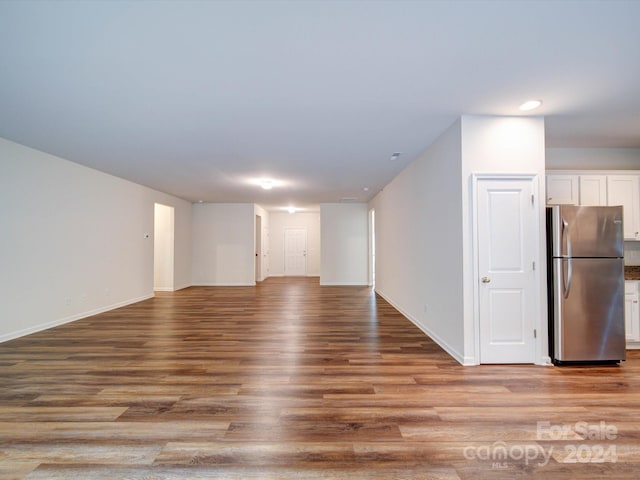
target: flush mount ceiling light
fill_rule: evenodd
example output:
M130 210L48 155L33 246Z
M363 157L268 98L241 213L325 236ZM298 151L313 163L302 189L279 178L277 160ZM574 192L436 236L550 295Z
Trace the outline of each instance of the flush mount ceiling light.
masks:
M529 111L537 108L541 106L543 101L539 100L530 100L523 103L518 108L522 111Z
M258 186L265 190L270 190L284 185L285 182L271 178L261 177L263 178L255 178L246 180L249 184L253 185Z
M292 214L296 212L298 210L294 207L288 207L287 209L288 213Z

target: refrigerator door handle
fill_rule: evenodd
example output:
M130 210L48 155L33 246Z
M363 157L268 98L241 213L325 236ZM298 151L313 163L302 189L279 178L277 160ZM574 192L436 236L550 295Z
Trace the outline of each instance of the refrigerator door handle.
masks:
M566 253L568 257L572 257L571 248L571 240L570 235L569 224L566 219L562 216L562 238L565 239L566 237Z
M568 221L562 216L562 235L563 239L566 239L567 269L567 275L566 282L564 282L564 267L563 270L563 282L564 286L563 293L564 298L568 298L570 291L572 279L572 253L570 232L569 225Z
M567 276L565 282L564 273L564 267L563 270L563 297L568 298L570 291L572 280L572 260L569 256L569 258L565 259L567 263Z

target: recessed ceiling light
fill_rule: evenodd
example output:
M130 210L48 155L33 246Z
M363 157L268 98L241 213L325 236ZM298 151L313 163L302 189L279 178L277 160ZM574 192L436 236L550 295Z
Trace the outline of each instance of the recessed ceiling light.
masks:
M369 191L369 187L364 187L363 190L364 191L366 192Z
M203 200L198 200L198 203L203 203Z
M520 105L519 108L522 111L527 111L535 109L541 106L543 101L539 100L529 100Z
M294 207L288 207L287 210L290 214L292 214L296 212L296 208Z
M399 152L395 152L391 155L390 160L393 161L394 161L398 159L398 157L402 154Z

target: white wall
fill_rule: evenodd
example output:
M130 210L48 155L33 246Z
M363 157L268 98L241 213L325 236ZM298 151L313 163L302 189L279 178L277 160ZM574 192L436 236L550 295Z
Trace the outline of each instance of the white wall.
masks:
M153 227L155 202L175 207L176 232L175 237L175 287L179 288L190 285L191 203L9 141L0 138L0 289L3 299L0 303L0 341L6 340L153 296Z
M255 237L255 213L254 204L218 204L205 203L193 205L192 285L224 286L240 286L255 285L255 253L254 249Z
M516 118L463 116L446 131L414 162L405 169L370 202L376 216L376 291L424 331L461 363L472 364L476 361L476 333L473 288L475 282L472 221L471 180L473 173L525 173L538 175L540 199L544 188L544 121L540 118ZM540 255L544 260L544 229L540 229ZM546 353L540 340L538 355L541 360ZM547 298L540 298L541 316L545 316L544 303ZM540 221L544 218L543 205L540 201ZM546 322L541 319L543 334L546 335ZM546 279L541 275L541 291Z
M320 285L368 285L368 204L320 204L321 234L321 252Z
M270 212L269 232L270 252L270 268L269 272L270 276L280 276L284 275L284 234L285 228L305 228L307 231L307 276L320 276L320 265L321 261L320 254L321 237L320 232L320 212L298 212L291 214L287 212Z
M636 170L640 169L640 148L546 148L546 169L572 169L595 170Z
M376 235L376 291L441 345L455 358L462 362L464 355L464 335L462 238L461 125L458 120L432 144L421 156L404 170L369 203L375 209Z
M463 116L461 120L462 124L462 162L463 222L464 300L465 310L464 341L465 363L474 363L474 358L479 358L475 348L474 317L475 309L473 295L474 285L477 280L474 275L473 235L471 189L471 178L473 173L516 173L535 174L538 178L538 199L544 199L545 186L544 182L545 174L544 119L540 117L511 117ZM548 353L546 342L547 334L546 309L546 275L539 273L539 284L539 330L541 334L538 338L536 348L537 361L543 364ZM538 245L539 265L545 265L545 240L544 201L539 201L539 230Z

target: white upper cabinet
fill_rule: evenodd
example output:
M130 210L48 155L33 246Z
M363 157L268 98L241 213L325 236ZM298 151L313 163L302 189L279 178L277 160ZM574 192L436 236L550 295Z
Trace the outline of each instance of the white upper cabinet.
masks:
M584 171L573 170L569 171L548 171L546 177L546 205L565 204L600 206L623 206L624 212L624 240L631 241L640 241L640 170L627 171L619 173L615 171Z
M622 205L624 210L623 223L624 221L624 236L625 240L636 240L640 239L640 184L638 175L607 175L607 204L611 206Z
M553 174L548 174L546 177L546 203L550 205L563 204L571 204L575 205L579 204L579 175Z
M579 180L579 205L598 206L607 206L607 175L580 175Z

